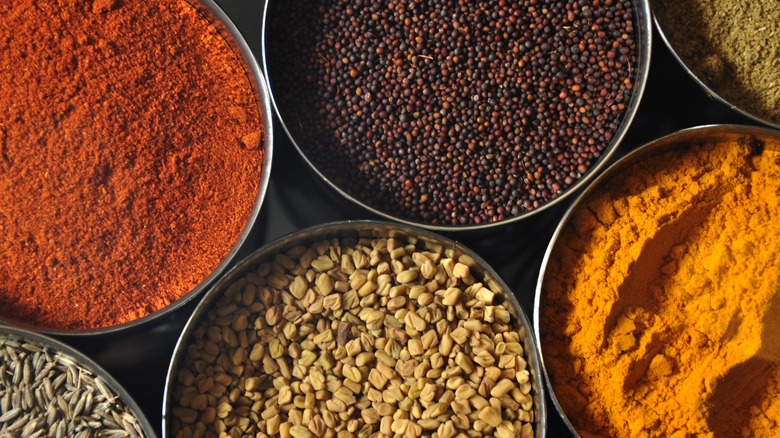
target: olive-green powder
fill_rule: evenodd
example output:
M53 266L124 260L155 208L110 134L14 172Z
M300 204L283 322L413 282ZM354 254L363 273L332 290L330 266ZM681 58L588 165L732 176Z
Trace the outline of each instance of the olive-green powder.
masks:
M653 0L653 11L664 33L674 50L688 67L701 81L722 98L746 112L771 123L780 124L780 0Z

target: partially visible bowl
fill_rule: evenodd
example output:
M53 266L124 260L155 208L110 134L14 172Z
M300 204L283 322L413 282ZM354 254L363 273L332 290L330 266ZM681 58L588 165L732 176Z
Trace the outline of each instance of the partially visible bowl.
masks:
M129 394L117 381L96 363L83 354L52 338L16 328L0 326L0 378L2 390L0 400L0 429L9 436L41 437L48 436L131 436L151 438L157 434L142 411Z
M439 231L482 230L522 220L557 205L596 175L604 166L624 136L638 108L649 70L652 37L649 4L643 0L560 5L552 2L499 2L487 9L482 3L395 2L381 10L364 1L267 2L263 25L263 62L276 111L288 136L309 167L336 196L385 219Z
M486 427L539 438L546 434L546 407L536 348L529 322L511 291L485 262L460 244L427 231L382 222L362 221L327 224L288 235L255 252L224 276L206 295L188 322L176 346L167 375L163 409L163 433L170 437L185 429L200 433L208 430L274 434L293 425L301 436L324 433L325 427L342 436L370 435L369 429L398 431L407 427L431 429L453 427L453 420ZM453 413L450 404L471 411L469 403L455 395L475 397L475 406L485 409L488 398L503 404L481 422ZM471 332L471 324L482 327L481 334L506 332L496 338L472 339L468 347L461 336ZM473 362L465 358L495 340L501 352L489 360L487 350ZM418 387L418 369L429 386ZM485 390L495 395L483 398L478 393ZM469 322L469 329L454 329ZM461 365L473 371L463 372Z
M777 245L770 243L780 232L776 218L780 211L780 131L750 126L712 125L683 130L647 143L609 167L574 202L552 236L540 270L534 304L534 325L550 397L568 428L575 436L669 436L677 433L754 436L777 429L777 423L764 423L764 413L780 407L771 389L780 381L777 346L780 270L761 267L777 259Z
M780 129L780 93L777 82L777 73L780 68L780 46L777 36L780 31L780 9L774 0L722 2L714 2L694 0L656 0L651 3L655 25L665 44L682 67L708 94L734 111L756 122Z

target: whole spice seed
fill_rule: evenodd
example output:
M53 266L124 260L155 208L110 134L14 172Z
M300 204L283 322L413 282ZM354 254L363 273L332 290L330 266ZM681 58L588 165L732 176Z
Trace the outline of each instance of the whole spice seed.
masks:
M0 341L0 383L0 399L2 403L2 412L0 416L0 436L52 436L59 437L70 436L141 437L146 436L139 421L113 390L109 389L103 379L77 364L69 356L25 341L2 337ZM5 377L20 374L20 370L29 368L33 370L29 380L16 380Z
M180 437L229 435L234 436L313 437L425 437L484 436L533 437L535 420L532 391L522 343L526 335L495 295L471 273L462 277L452 275L454 265L463 274L474 262L465 256L453 261L448 250L390 238L325 240L306 249L294 248L284 253L292 263L280 263L279 258L248 268L248 272L229 286L200 320L187 341L171 395L171 436ZM225 327L244 317L253 322L236 335L244 342L234 343L224 338L212 338L213 327ZM335 288L325 296L316 290L318 274L328 275L334 285L341 282L351 285L341 290ZM403 278L429 261L434 265L431 277ZM358 290L380 276L387 272L384 288L373 288L360 298ZM303 299L291 292L296 278L305 279ZM334 295L344 297L330 308L317 304ZM267 315L283 307L282 318L267 324ZM399 296L406 300L392 310L386 305ZM424 305L416 300L424 291L431 297ZM290 337L283 328L291 324L298 328ZM248 352L239 362L232 360L237 351ZM197 396L205 396L206 405L195 403ZM218 352L207 351L206 345L216 344ZM219 387L212 383L222 375L225 379ZM244 301L248 290L253 300ZM305 254L315 250L316 258Z
M249 80L238 56L209 20L187 1L46 0L9 0L0 3L0 166L0 317L54 329L92 329L128 322L164 308L203 281L230 250L250 216L259 190L264 154L259 109Z
M280 107L302 150L328 178L363 203L403 218L426 223L452 225L485 223L516 216L540 206L561 194L593 166L613 138L632 92L636 53L633 7L629 0L599 2L526 0L485 2L437 0L425 2L407 2L392 0L310 0L297 2L275 2L277 10L267 32L270 74Z

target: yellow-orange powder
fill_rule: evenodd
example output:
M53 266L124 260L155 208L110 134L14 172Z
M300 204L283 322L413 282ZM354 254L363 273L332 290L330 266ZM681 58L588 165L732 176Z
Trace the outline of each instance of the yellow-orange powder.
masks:
M637 162L601 185L575 212L552 252L543 284L540 320L542 348L556 397L579 433L585 437L780 437L780 223L780 153L752 144L726 142L691 146Z

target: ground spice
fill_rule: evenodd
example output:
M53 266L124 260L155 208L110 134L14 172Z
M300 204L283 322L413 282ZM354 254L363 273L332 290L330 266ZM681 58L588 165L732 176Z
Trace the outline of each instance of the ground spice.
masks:
M250 216L258 191L264 154L258 104L240 60L214 26L188 2L175 0L153 1L13 0L0 3L0 170L0 306L2 317L56 329L87 329L114 325L145 316L170 304L201 282L229 251Z
M696 436L733 437L780 437L780 259L778 255L780 228L780 153L752 144L728 143L696 145L640 161L605 182L575 212L551 255L543 286L540 320L542 349L555 394L578 432L585 437L673 437Z
M280 108L301 149L325 176L356 199L394 216L426 224L473 225L515 217L547 203L581 178L599 159L619 127L633 90L637 59L635 16L631 0L599 2L513 1L482 2L438 0L419 2L388 0L309 0L297 2L281 2L267 32L270 76Z
M780 1L771 0L654 0L653 11L671 45L685 63L707 86L724 99L745 111L776 124L780 124L780 48Z

